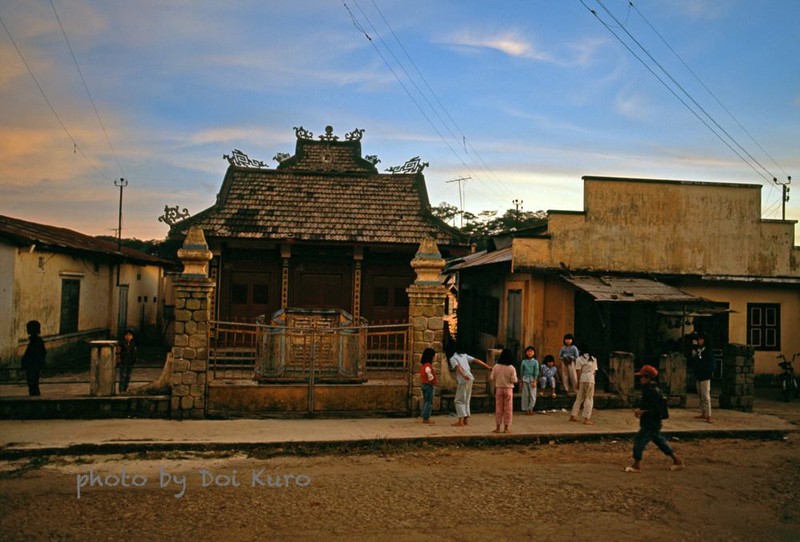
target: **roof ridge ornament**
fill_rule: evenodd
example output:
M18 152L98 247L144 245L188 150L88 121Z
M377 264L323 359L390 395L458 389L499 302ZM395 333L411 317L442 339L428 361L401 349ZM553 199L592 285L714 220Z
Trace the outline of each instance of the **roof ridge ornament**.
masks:
M158 221L166 224L171 227L176 223L180 221L189 217L190 215L187 208L184 208L181 213L178 205L171 207L165 205L164 210L164 215L159 217L158 216Z
M377 155L367 155L363 158L367 161L371 163L375 166L377 166L377 164L381 162Z
M325 127L325 133L326 134L318 136L320 140L331 141L336 141L339 139L338 136L333 135L333 128L330 124Z
M231 155L223 155L223 158L227 160L230 165L234 166L250 168L266 168L270 167L264 162L259 160L252 160L249 156L238 149L234 149Z
M282 152L278 152L273 158L276 162L281 163L286 160L290 158L292 156L288 153Z
M425 162L421 162L420 157L416 156L408 160L401 166L396 166L388 168L385 171L395 174L400 173L400 174L407 173L415 174L416 173L421 173L425 167L429 166L429 163Z
M297 139L313 139L313 134L312 132L305 129L301 126L299 127L295 127L293 128L295 131Z
M360 141L362 138L363 134L365 130L356 128L352 132L348 133L345 135L345 139L349 141Z

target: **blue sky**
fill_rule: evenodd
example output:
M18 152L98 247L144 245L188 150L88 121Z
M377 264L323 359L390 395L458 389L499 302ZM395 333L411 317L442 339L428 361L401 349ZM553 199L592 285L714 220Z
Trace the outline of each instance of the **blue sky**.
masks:
M86 233L114 235L119 193L112 180L125 176L123 236L148 239L164 237L167 227L156 220L167 204L198 212L212 205L228 164L221 157L236 148L275 167L274 154L294 151L296 125L320 135L329 124L340 137L356 128L364 129L362 151L379 156L381 170L417 156L430 164L425 171L431 203L460 203L455 178L472 177L463 183L466 211L505 210L518 198L524 210L583 209L581 175L619 176L762 184L762 216L780 219L780 190L763 178L796 176L786 218L800 220L800 1L788 0L638 0L632 8L626 0L426 0L302 0L235 2L175 1L2 0L0 8L0 66L0 214L72 228ZM667 71L660 76L697 111L693 99L737 144L725 138L747 161L736 155L620 44L609 28L635 49L631 36ZM654 31L653 27L713 93L709 94ZM51 110L19 55L18 47L55 112ZM98 120L80 75L86 83L103 125ZM65 32L80 67L79 73L63 35ZM686 96L669 80L670 76L688 92Z

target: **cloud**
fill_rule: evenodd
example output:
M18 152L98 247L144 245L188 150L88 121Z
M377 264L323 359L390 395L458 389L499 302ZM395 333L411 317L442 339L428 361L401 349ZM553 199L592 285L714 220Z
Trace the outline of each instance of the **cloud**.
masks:
M446 44L462 48L478 50L485 49L496 51L511 57L537 61L556 62L549 53L540 50L531 42L526 40L513 32L509 32L489 34L481 34L468 31L464 31L445 40Z

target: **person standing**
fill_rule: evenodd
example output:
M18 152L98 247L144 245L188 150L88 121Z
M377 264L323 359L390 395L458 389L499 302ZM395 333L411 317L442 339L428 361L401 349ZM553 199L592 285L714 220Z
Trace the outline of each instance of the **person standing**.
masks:
M40 396L39 380L42 371L45 365L46 354L46 350L43 339L41 337L41 323L36 320L32 320L26 323L26 330L29 336L29 341L25 351L22 357L21 364L25 371L28 388L30 396Z
M595 424L591 419L593 407L593 399L595 383L595 377L598 367L596 359L587 352L586 352L575 361L575 367L579 382L579 386L574 404L571 412L570 421L579 421L578 416L581 409L581 403L583 407L582 415L584 424L589 425Z
M138 350L131 330L126 330L121 344L119 348L119 357L118 366L120 370L119 385L120 392L127 391L131 376L133 367L138 359Z
M503 349L497 361L492 370L490 377L495 386L495 411L496 427L493 433L500 433L500 425L504 426L503 433L511 433L510 427L513 420L513 389L518 380L516 370L513 364L513 357L510 349Z
M532 415L536 403L539 372L539 363L535 356L535 349L533 345L526 347L525 356L520 365L520 376L522 381L521 400L521 404L522 410L526 412L526 415Z
M420 363L420 376L421 388L423 396L423 402L421 411L422 423L429 424L436 423L430 419L432 410L435 387L438 382L436 375L432 367L432 363L435 356L435 351L431 348L426 348L422 353Z
M571 389L577 393L578 387L578 381L576 371L575 362L580 354L577 348L574 344L574 336L570 333L566 333L563 339L563 345L559 353L559 357L561 364L561 373L562 383L565 393L569 394Z
M455 426L463 426L468 425L470 414L470 407L471 395L474 378L471 370L470 363L474 362L479 364L488 369L492 369L486 363L465 353L458 352L458 347L452 343L448 345L447 353L450 364L456 373L457 388L454 400L458 421L453 424Z
M658 370L650 365L645 365L634 375L639 377L642 388L642 396L639 408L633 413L639 420L640 428L634 438L633 455L633 462L630 466L624 467L624 471L630 473L639 473L645 447L652 441L666 455L672 458L673 464L669 470L678 470L683 468L683 462L675 453L661 432L662 424L662 413L664 409L662 402L666 401L657 385Z
M697 338L697 345L690 363L695 377L700 404L700 414L694 418L704 420L708 423L712 423L711 414L711 379L716 369L716 365L711 348L706 344L706 337L701 333Z

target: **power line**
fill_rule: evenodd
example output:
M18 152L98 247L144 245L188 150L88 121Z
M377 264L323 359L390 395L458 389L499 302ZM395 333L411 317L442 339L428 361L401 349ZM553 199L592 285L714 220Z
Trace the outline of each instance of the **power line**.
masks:
M32 70L13 37L1 15L0 22L9 38L17 53L30 75L48 107L53 114L57 121L73 144L73 152L78 153L84 158L101 177L107 180L110 176L104 174L98 167L83 151L64 123L45 93L41 85Z
M719 139L733 152L752 169L760 176L768 182L773 180L768 178L743 156L724 138L694 109L669 85L621 38L597 13L586 4L584 0L579 0L584 7L593 14L614 37L678 100ZM641 45L638 46L647 52ZM600 0L596 1L602 6ZM662 67L661 69L670 76Z
M447 139L433 120L400 77L397 72L377 46L374 40L364 28L346 2L342 0L343 5L349 14L354 25L364 35L400 84L403 89L434 131L472 177L475 174L462 156ZM383 38L356 0L352 0L367 23L375 36L392 57L406 76L412 83L417 92L427 104L429 109L433 112L443 126L455 140L456 135L439 113L420 87L415 83L414 79L397 56ZM410 57L397 36L380 10L375 6L389 29L420 76L430 89L430 86L424 78L416 65ZM489 187L494 190L500 188L513 195L509 188L498 180L496 185ZM452 119L452 117L432 90L431 93L447 116ZM467 142L466 137L462 135L461 139L465 144L465 148ZM488 166L479 158L488 171ZM460 131L457 125L452 121L454 126ZM465 153L469 158L469 153Z
M629 4L661 40L664 44L676 57L689 72L740 128L759 148L773 163L777 167L788 177L788 174L773 157L772 157L746 128L720 100L695 72L674 49L642 13L631 0Z
M126 177L124 170L110 140L106 129L102 121L94 100L81 70L75 54L64 28L54 4L52 0L50 0L51 6L75 65L87 95L103 133L107 143L114 157L123 177Z

